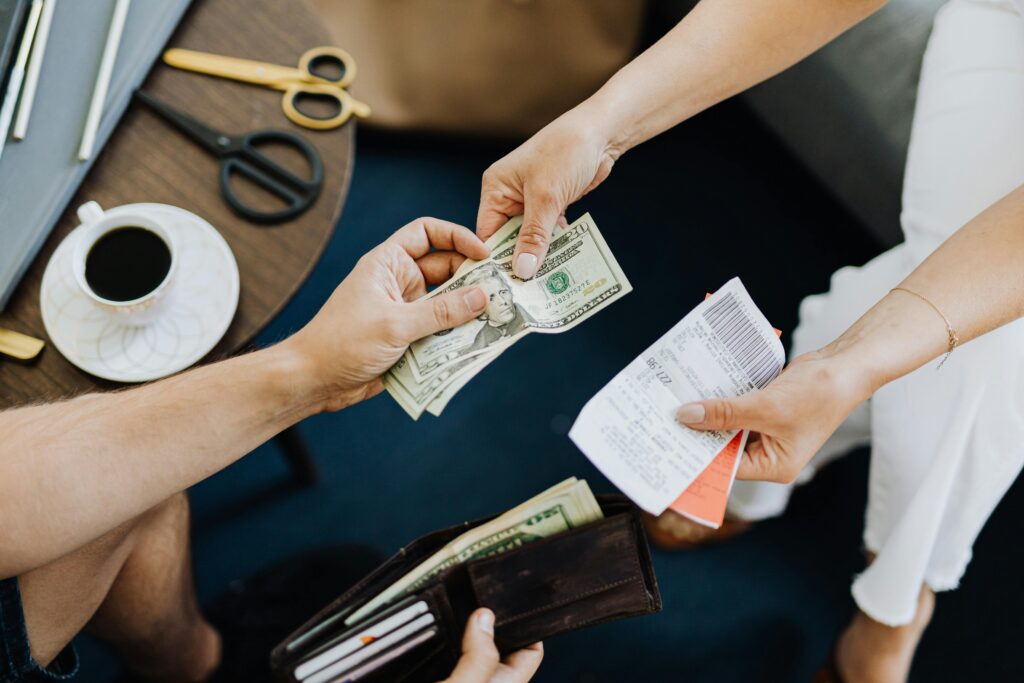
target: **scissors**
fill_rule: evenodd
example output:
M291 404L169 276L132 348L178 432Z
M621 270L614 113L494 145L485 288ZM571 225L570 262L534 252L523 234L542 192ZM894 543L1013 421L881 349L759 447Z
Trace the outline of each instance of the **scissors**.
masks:
M164 62L173 67L254 84L283 91L282 107L287 118L303 127L320 130L335 128L347 122L353 114L363 119L371 115L369 106L353 98L345 88L355 79L356 67L354 59L342 49L329 46L311 48L301 56L297 68L176 48L167 50L163 55ZM299 103L303 98L332 102L336 108L332 115L325 117L312 116L300 110ZM337 79L322 75L325 66L338 71Z
M301 214L314 203L323 185L323 164L315 148L300 136L288 131L276 130L257 130L238 136L230 136L213 129L142 91L137 91L134 96L176 127L214 156L220 159L220 183L222 195L234 211L251 221L261 223L277 223ZM233 173L237 173L285 202L287 207L274 211L262 211L246 205L235 195L229 179ZM287 145L304 156L311 170L311 178L305 179L280 165L259 151L258 146L266 143Z

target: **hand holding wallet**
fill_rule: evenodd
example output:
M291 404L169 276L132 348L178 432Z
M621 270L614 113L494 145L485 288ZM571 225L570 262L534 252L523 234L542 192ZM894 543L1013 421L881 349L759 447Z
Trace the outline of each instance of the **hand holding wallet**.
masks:
M496 519L491 517L437 531L417 539L299 628L273 651L270 664L279 680L306 683L340 683L344 681L435 682L448 676L458 659L467 618L477 607L488 607L496 614L495 641L502 655L559 634L610 621L660 611L661 601L639 512L623 495L596 496L603 518L493 554L454 564L401 598L346 626L352 615L447 544L468 531Z

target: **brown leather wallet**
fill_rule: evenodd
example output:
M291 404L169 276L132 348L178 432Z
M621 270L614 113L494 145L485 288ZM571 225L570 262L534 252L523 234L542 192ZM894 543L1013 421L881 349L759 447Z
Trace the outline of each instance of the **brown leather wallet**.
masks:
M437 681L449 675L460 654L462 635L469 614L478 607L489 607L496 615L495 640L502 655L556 635L597 624L661 611L661 600L639 511L622 495L596 496L605 517L592 523L497 554L451 567L416 593L350 627L344 627L345 618L431 554L468 529L489 521L491 517L437 531L415 540L290 635L271 653L271 665L279 681L297 681L310 676L304 670L295 671L301 664L411 604L424 601L435 620L430 625L431 636L419 643L408 640L401 655L356 681ZM311 680L339 681L354 680L341 675L334 679L321 674Z

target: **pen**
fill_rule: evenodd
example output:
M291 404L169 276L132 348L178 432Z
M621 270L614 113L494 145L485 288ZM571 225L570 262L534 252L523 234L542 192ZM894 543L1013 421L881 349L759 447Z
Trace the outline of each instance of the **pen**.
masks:
M57 0L42 0L43 7L33 44L17 116L15 120L14 128L12 137L16 140L22 140L26 134L42 64L45 54L48 37Z
M2 154L13 117L14 110L25 74L25 68L30 51L34 34L38 23L42 6L42 0L34 0L24 32L17 57L11 72L3 104L0 108L0 156Z
M100 122L113 69L122 35L130 0L117 0L110 26L96 81L95 86L86 121L79 153L79 161L85 161L91 157L95 143L95 138Z

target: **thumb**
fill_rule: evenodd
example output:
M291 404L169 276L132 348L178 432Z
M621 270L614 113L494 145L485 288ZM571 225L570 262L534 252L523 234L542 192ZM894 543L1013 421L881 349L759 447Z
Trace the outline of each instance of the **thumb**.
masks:
M405 328L406 342L409 343L440 331L450 329L469 321L483 312L487 304L487 297L483 290L478 287L471 287L456 290L442 295L405 304L408 322Z
M531 278L537 273L547 253L552 232L559 219L566 207L564 203L560 203L554 195L547 191L527 191L525 196L523 225L520 230L512 262L514 275L525 280Z
M698 430L705 430L758 429L759 415L756 404L758 392L752 392L735 398L706 400L684 404L677 410L676 419L687 427Z
M487 609L479 609L472 614L467 624L462 645L462 656L459 660L455 669L448 679L448 683L489 683L500 662L499 653L493 641L494 613Z

